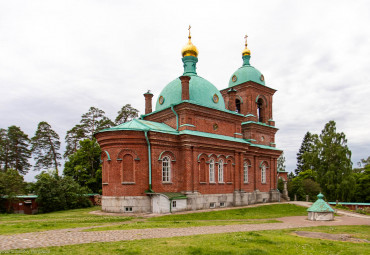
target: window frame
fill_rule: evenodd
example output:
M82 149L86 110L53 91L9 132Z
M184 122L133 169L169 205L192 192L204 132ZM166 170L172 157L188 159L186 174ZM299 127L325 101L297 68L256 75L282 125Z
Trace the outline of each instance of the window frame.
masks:
M243 165L243 183L249 183L249 166L247 161L245 161Z
M218 182L220 183L224 183L224 163L223 159L220 159L218 163Z
M261 183L266 184L266 168L267 168L265 164L262 164L261 169Z
M165 183L171 183L171 164L171 158L168 156L164 156L162 159L162 182Z
M215 183L215 163L214 159L211 159L209 165L209 183Z

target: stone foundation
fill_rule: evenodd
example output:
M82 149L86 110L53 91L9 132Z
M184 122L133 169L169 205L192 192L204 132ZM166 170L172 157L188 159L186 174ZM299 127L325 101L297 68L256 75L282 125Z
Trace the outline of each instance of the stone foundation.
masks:
M271 202L278 202L280 194L277 190L272 190L269 192L261 192L257 190L256 191L248 193L244 191L234 191L234 193L222 194L210 194L190 193L186 194L187 199L176 200L176 207L173 208L170 200L165 196L157 194L150 196L132 196L118 197L102 196L102 210L108 212L117 212L121 213L125 212L134 213L168 213L178 211L188 211L215 208L241 206L245 206L251 204Z
M332 212L308 212L308 219L312 221L330 221L334 220L334 213Z

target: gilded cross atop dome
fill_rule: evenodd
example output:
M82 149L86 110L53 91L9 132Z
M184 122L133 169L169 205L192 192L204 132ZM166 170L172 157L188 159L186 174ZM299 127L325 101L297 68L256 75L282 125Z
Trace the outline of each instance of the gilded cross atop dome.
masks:
M245 40L245 48L242 52L243 57L244 56L246 55L250 55L251 52L250 51L247 47L248 43L247 45L247 39L248 35L246 34L244 38Z
M186 45L183 47L181 52L183 57L191 56L196 57L198 56L198 51L196 47L196 46L193 45L191 41L191 30L190 32L191 27L190 24L188 30L189 30L189 34L188 38L189 38L187 45Z

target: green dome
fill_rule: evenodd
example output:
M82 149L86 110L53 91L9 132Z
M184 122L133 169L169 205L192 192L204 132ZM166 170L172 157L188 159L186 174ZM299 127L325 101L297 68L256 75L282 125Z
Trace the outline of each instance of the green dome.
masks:
M211 83L205 79L194 74L187 73L186 76L191 77L189 84L189 91L190 101L197 104L207 107L214 108L220 110L226 110L224 100L221 94L215 86ZM156 105L156 111L162 110L169 107L173 104L177 104L181 102L181 96L182 92L181 79L177 78L169 83L161 92L157 100ZM162 104L159 103L162 102Z
M248 81L252 81L259 84L264 85L265 85L265 82L264 77L259 70L258 70L249 64L250 56L243 56L243 60L244 62L243 66L234 72L229 81L229 87L231 87L244 83Z

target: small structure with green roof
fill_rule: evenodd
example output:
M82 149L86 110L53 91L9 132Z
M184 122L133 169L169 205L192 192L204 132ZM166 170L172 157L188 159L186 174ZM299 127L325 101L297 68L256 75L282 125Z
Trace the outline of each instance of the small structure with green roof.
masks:
M318 197L317 201L310 207L307 209L308 213L308 219L312 221L329 221L334 220L334 210L323 200L324 196L321 192L317 197Z

